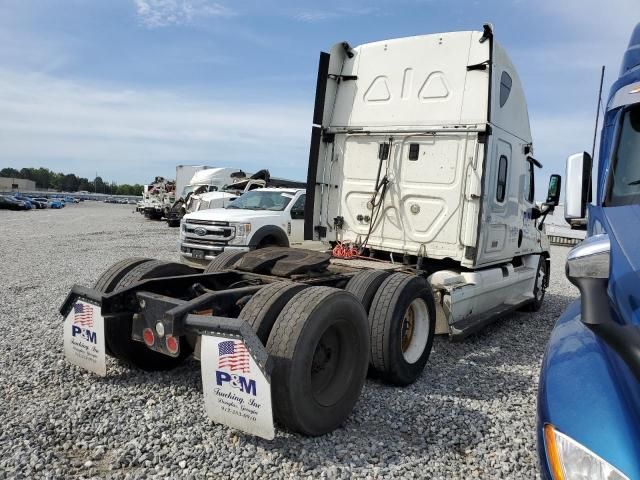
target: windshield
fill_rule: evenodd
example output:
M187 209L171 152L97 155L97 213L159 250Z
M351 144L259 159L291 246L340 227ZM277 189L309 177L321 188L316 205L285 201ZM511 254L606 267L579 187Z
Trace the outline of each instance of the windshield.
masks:
M281 211L285 209L290 202L294 195L290 193L273 191L264 191L255 190L244 193L225 208L234 209L266 210L277 211Z
M624 113L617 150L613 162L611 181L607 206L619 206L640 203L640 105L635 105Z

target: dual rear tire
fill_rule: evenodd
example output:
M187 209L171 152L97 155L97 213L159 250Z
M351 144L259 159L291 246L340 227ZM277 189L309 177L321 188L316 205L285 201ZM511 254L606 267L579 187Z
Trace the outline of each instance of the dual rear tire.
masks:
M291 430L308 435L321 435L337 428L348 418L360 395L369 367L385 381L397 385L406 385L415 381L422 372L430 354L435 330L435 306L429 283L419 276L379 271L365 271L353 276L344 291L328 287L318 287L289 282L277 282L263 288L249 300L238 317L250 324L275 362L271 380L274 414L279 423Z
M427 280L419 276L401 273L393 273L383 270L366 270L355 275L348 283L345 289L353 294L362 304L367 311L370 330L370 361L372 373L387 382L396 385L407 385L413 383L422 372L428 360L432 346L435 333L435 303L430 285Z

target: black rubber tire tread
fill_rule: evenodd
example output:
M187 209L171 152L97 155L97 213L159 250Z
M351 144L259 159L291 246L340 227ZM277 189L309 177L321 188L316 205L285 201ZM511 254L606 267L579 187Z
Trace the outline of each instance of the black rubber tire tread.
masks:
M141 264L153 260L151 259L136 257L135 257L122 260L114 264L101 275L97 280L94 286L94 289L102 293L110 293L116 286L121 279L132 269ZM105 335L105 350L108 355L112 356L112 351Z
M128 272L117 284L117 289L126 288L144 279L156 278L168 276L183 275L198 273L196 269L187 265L175 262L168 262L160 260L151 260L137 266Z
M266 286L260 290L249 300L240 313L238 318L247 322L252 328L263 344L266 345L268 341L269 335L278 316L289 301L300 291L308 287L308 285L300 283L284 282L276 282Z
M427 280L419 276L401 273L395 273L385 279L375 295L369 314L371 354L371 365L379 377L388 383L401 386L413 383L422 372L427 362L432 346L435 333L436 314L433 293ZM416 298L422 298L426 303L430 320L427 344L420 358L413 364L407 363L402 353L400 337L403 317L411 301Z
M131 339L132 322L133 320L131 314L126 316L114 317L105 322L105 340L110 347L111 355L122 362L137 368L148 371L159 371L173 369L182 363L186 358L190 356L193 350L184 336L180 337L180 353L178 357L173 357L151 350L143 343ZM141 264L129 271L120 281L113 291L128 287L144 279L195 273L196 270L183 264L172 262L166 262L158 260L152 260Z
M271 383L274 414L280 424L293 431L312 436L322 435L339 427L349 416L360 395L367 374L369 343L367 318L363 307L352 294L339 289L328 287L313 286L298 292L286 306L278 317L267 342L267 351L274 361ZM349 334L341 333L345 341L339 352L339 364L342 368L338 391L339 398L329 405L320 404L312 392L311 370L316 348L325 332L332 328L346 328Z
M544 256L540 256L540 259L536 270L536 274L533 293L534 299L526 304L520 308L521 311L532 312L536 312L540 310L544 301L546 291L546 287L541 299L537 299L536 295L537 291L537 277L541 268L544 268L546 278L542 280L548 285L550 274L547 264L546 258Z
M386 270L372 269L359 272L350 279L345 288L345 290L351 293L360 301L368 314L375 295L382 282L392 273Z
M232 266L244 256L246 252L242 251L223 251L212 260L207 266L204 271L204 273L212 273L219 272L230 269Z
M112 291L123 276L127 274L132 269L142 263L150 261L153 259L134 257L122 260L114 264L101 275L97 280L94 286L94 289L102 293L108 293Z

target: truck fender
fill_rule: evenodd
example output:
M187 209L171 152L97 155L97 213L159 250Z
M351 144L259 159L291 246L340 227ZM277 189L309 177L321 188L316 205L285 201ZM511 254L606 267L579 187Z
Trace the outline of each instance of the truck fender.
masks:
M273 244L278 246L285 247L289 247L289 241L287 236L285 232L280 228L276 226L272 225L268 225L260 228L251 236L251 240L249 242L249 246L252 248L256 248L265 238L269 237L273 237Z

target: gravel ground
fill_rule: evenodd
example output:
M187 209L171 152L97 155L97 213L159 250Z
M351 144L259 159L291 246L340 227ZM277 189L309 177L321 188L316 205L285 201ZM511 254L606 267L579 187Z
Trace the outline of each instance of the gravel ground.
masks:
M92 285L103 270L122 258L139 255L177 261L176 244L177 230L132 213L132 206L85 203L54 211L0 212L2 247L0 251L0 348L2 352L0 367L0 478L227 478L293 478L401 477L412 478L533 478L537 476L536 444L534 431L537 381L542 355L555 319L578 294L562 274L567 248L553 247L552 280L542 311L534 314L517 313L498 322L460 344L438 336L425 373L412 387L394 388L368 380L354 412L343 428L321 438L308 438L278 430L275 440L267 442L210 422L204 413L199 366L194 360L169 373L148 373L127 370L108 358L109 376L101 379L64 363L62 348L62 319L56 311L73 283Z

